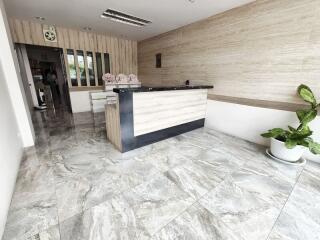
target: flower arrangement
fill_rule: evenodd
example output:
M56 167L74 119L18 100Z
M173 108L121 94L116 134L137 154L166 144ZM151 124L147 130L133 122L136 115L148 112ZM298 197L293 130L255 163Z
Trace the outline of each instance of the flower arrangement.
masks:
M109 73L107 73L102 76L103 81L105 81L105 83L116 83L116 81L115 76Z
M131 74L127 77L129 78L129 82L132 83L138 83L139 82L137 76L135 74Z
M119 83L128 83L128 79L127 75L123 74L118 74L116 78L116 82Z

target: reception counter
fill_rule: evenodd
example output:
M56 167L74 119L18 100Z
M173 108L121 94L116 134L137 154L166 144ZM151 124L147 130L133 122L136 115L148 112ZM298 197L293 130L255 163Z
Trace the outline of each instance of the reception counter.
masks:
M106 116L106 124L107 136L110 142L112 142L119 151L125 152L171 137L199 128L203 127L206 113L207 95L207 90L214 86L179 86L177 87L143 87L126 89L124 88L116 88L112 90L117 94L117 100L115 104L107 105L105 110Z

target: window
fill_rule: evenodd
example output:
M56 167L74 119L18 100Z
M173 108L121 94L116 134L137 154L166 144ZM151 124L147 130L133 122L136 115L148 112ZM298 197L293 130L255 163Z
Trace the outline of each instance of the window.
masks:
M96 53L96 63L97 71L98 85L101 85L99 86L103 85L103 81L102 78L103 74L102 69L102 60L101 53L97 52Z
M98 86L102 86L103 82L102 77L104 73L110 73L110 58L108 53L104 53L89 51L86 52L82 50L67 49L68 69L71 81L71 87L80 86ZM97 78L98 83L95 82Z
M70 49L68 49L67 52L67 57L69 72L70 77L71 81L71 85L74 86L78 86L77 78L77 74L76 69L74 55L74 51Z
M89 78L90 86L95 86L95 77L94 68L93 57L93 53L91 52L87 52L87 65L89 74Z
M157 53L159 54L156 54L156 68L161 68L162 63L161 62L161 53Z
M104 53L104 59L105 69L105 73L110 73L110 66L109 53Z
M77 50L77 57L79 70L80 74L80 78L81 86L87 86L86 74L84 58L84 54L82 50Z

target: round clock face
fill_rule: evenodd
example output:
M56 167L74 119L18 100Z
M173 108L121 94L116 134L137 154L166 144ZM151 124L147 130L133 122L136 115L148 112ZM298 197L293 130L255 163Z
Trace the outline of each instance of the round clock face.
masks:
M45 35L45 38L49 41L55 41L56 37L56 34L53 32L49 30L47 31L46 31L44 35Z

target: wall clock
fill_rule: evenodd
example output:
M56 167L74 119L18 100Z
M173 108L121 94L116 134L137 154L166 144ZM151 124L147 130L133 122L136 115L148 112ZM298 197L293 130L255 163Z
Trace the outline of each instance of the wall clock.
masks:
M57 42L57 36L56 31L54 26L46 26L48 27L43 27L43 32L44 40L47 42Z

